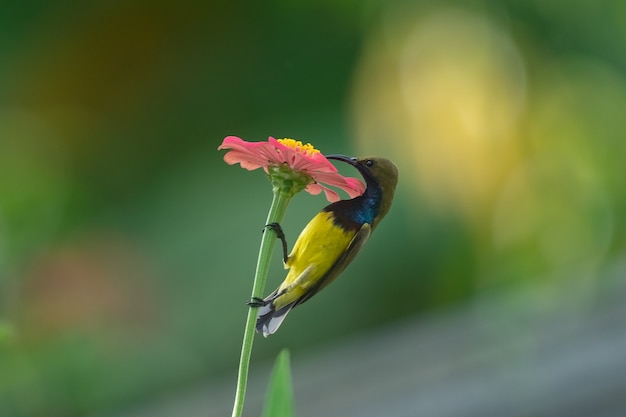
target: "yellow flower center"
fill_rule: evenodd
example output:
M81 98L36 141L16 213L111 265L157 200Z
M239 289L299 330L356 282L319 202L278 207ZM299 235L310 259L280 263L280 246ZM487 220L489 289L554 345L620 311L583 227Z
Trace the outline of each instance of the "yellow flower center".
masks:
M284 145L293 149L300 153L304 154L308 156L312 156L320 152L312 145L310 143L304 144L300 141L288 138L284 138L282 139L277 139L277 141Z

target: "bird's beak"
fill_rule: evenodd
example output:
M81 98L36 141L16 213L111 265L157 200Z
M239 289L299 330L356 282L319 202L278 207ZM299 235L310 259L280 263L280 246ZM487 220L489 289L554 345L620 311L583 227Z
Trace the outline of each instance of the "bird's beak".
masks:
M345 162L353 166L357 166L357 158L345 156L346 155L336 154L330 154L332 155L328 155L324 156L328 159L330 159L337 160Z

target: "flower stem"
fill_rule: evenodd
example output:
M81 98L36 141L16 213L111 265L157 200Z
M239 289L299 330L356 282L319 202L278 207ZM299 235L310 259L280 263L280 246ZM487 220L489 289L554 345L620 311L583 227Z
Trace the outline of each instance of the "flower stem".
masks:
M248 311L243 340L238 374L238 378L232 417L241 417L243 409L248 376L249 365L254 337L257 312L257 308L249 308ZM262 237L252 291L252 297L262 297L269 269L272 252L276 238L275 232L271 233L264 232ZM275 189L266 224L281 221L292 196L286 195Z

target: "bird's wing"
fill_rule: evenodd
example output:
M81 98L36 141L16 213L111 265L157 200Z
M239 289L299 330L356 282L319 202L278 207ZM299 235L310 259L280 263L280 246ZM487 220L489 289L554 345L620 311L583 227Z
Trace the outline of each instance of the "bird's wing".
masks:
M294 306L301 304L310 298L333 281L352 261L360 249L368 239L371 233L371 224L365 223L356 233L345 252L341 255L322 278L318 282L313 288L297 300Z

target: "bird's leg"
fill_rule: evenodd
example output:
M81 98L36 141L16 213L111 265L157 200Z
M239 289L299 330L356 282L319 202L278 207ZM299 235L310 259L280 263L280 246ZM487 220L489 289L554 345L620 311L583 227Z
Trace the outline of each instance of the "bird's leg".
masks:
M267 224L263 229L263 233L267 227L268 228L272 230L276 233L277 238L281 240L282 244L283 254L283 262L287 264L288 258L288 251L286 239L285 235L279 223L274 222L269 224Z
M257 297L253 297L248 301L246 303L248 306L253 307L261 307L265 306L269 304L277 298L283 295L287 292L287 289L283 289L283 290L279 292L275 292L271 295L264 299Z
M257 297L252 297L248 302L247 300L246 304L251 307L261 307L266 305L271 301L265 301L264 299Z
M280 239L282 243L283 255L283 262L286 263L288 259L288 253L287 244L286 240L285 235L279 223L275 222L265 225L263 231L264 233L266 228L273 230L276 234L278 239ZM269 304L276 298L285 293L285 290L282 291L266 299L264 299L257 297L253 297L245 303L251 307L261 307L265 306Z

